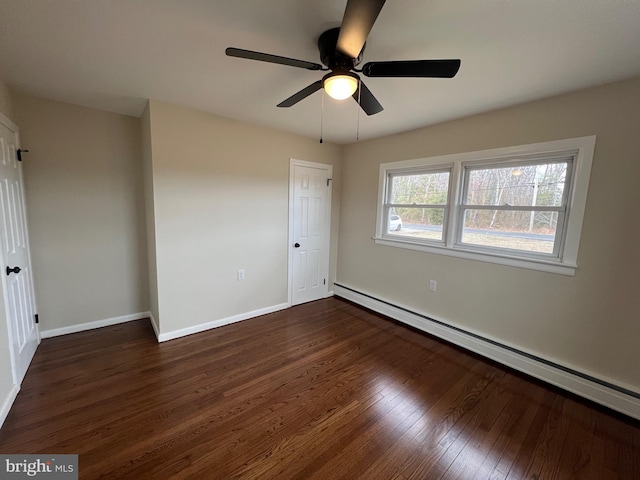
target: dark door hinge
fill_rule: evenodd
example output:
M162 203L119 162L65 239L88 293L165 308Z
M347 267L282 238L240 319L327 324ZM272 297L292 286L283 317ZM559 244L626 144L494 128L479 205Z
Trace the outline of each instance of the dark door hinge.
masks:
M22 160L22 153L27 153L30 151L26 149L17 149L16 153L17 155L17 160L21 162Z
M36 314L34 315L35 321L36 322L34 323L39 324L39 318L38 314Z
M329 187L330 183L331 181L332 183L332 178L328 178L327 181L327 187Z

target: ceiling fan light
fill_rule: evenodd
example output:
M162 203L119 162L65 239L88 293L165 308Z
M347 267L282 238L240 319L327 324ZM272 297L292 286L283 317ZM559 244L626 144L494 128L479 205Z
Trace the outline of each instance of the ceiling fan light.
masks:
M335 99L340 100L345 99L353 95L358 86L358 80L355 76L344 74L337 74L329 77L324 80L324 88L328 95Z

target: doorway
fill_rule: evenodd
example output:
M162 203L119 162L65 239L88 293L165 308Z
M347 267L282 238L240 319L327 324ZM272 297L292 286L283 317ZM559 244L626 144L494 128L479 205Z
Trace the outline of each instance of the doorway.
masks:
M21 384L40 340L39 332L36 323L36 313L31 263L25 206L22 166L18 151L19 142L18 127L3 115L0 115L0 250L0 272L4 301L0 307L5 309L7 319L9 342L9 350L11 355L14 385Z
M295 305L325 298L328 294L328 288L330 233L331 191L332 166L328 165L292 159L290 163L289 229L289 304Z

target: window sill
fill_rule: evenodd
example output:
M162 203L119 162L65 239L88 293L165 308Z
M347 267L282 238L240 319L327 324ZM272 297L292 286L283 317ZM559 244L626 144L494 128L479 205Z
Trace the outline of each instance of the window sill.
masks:
M453 248L416 242L408 240L385 237L373 237L375 244L393 247L402 248L436 254L503 265L540 271L574 277L577 265L552 261L548 261L541 259L528 258L467 250L459 247Z

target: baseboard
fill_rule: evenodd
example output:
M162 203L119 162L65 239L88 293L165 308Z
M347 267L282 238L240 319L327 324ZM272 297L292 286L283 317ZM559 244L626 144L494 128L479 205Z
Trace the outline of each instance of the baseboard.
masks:
M128 322L130 321L144 319L150 317L150 312L142 312L123 316L109 318L85 323L70 326L47 330L42 330L40 334L42 338L49 338L99 328Z
M0 429L4 423L15 400L19 391L20 391L20 386L15 383L5 399L0 410Z
M562 365L549 359L545 359L519 349L462 329L435 318L431 318L347 287L334 284L334 295L348 300L471 351L519 371L636 419L640 419L640 394L626 387L615 384L614 381L596 377Z
M182 329L161 333L158 336L158 341L163 342L175 339L189 335L202 332L211 329L237 322L289 308L291 306L288 302L256 310L217 320Z
M155 335L158 340L159 343L160 341L159 339L160 337L159 327L156 320L151 312L148 312L148 316L150 320L153 329L155 333Z

